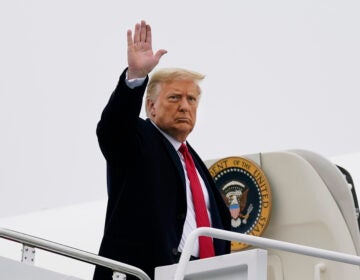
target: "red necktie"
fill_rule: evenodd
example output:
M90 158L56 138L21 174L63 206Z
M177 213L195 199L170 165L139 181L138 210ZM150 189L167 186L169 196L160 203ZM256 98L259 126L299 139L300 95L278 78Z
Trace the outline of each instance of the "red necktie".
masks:
M205 202L204 196L198 176L196 170L194 162L191 155L188 150L187 146L184 144L182 144L179 150L182 154L184 156L187 174L190 184L195 212L197 227L210 227L210 223ZM213 243L211 237L203 236L199 236L199 247L200 259L205 258L211 257L215 256Z

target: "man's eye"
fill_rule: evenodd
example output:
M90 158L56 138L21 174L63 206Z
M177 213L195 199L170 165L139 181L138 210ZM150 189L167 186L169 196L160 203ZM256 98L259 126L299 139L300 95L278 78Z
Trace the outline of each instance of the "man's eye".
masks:
M188 101L189 99L189 102L194 103L196 103L197 99L194 97L189 97Z
M178 96L174 95L170 96L169 95L169 99L175 101L173 100L177 100L180 98Z

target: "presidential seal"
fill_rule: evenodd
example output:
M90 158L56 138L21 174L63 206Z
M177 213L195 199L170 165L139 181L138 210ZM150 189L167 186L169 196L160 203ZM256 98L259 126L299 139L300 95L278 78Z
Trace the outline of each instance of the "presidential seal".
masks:
M271 189L266 176L257 164L247 159L239 157L228 157L215 162L209 169L217 187L221 193L229 209L231 216L231 227L232 231L257 236L261 236L269 222L272 203ZM231 242L231 251L238 251L250 245L237 242Z

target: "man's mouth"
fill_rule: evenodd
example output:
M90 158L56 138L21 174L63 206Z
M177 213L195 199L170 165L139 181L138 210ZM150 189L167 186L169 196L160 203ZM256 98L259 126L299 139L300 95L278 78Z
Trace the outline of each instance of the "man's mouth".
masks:
M179 117L181 118L177 118L176 121L179 122L189 122L190 121L189 118L183 117Z

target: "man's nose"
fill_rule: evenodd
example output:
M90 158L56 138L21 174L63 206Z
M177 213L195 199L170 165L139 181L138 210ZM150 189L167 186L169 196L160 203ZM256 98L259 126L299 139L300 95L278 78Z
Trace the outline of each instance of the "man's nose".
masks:
M187 98L182 98L180 102L180 108L179 106L180 111L188 111L189 109L189 105L190 107L189 100L188 102Z

